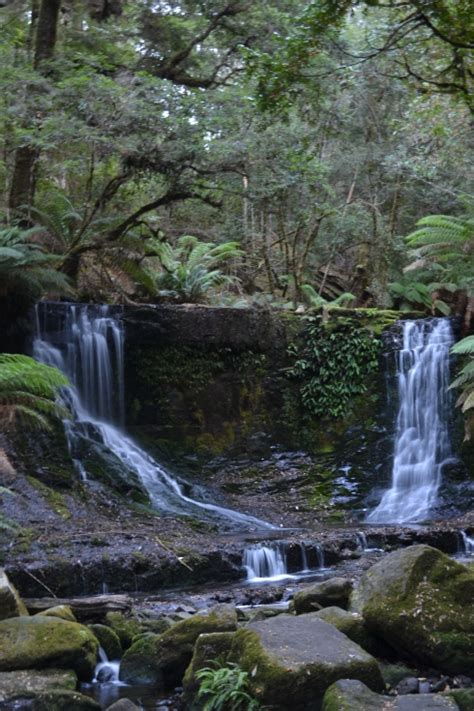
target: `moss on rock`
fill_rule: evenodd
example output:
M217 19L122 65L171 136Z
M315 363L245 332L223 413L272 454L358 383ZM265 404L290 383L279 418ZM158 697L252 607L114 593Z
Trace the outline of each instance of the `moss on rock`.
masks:
M449 696L438 694L432 694L404 695L396 697L385 696L374 693L364 684L359 681L348 679L338 681L329 688L324 697L322 711L457 711L459 707Z
M404 654L448 673L471 673L474 666L474 571L454 561L438 550L426 545L418 545L396 551L372 566L363 576L351 599L351 610L361 613L370 631L381 637L390 645Z
M219 605L206 615L199 614L177 623L162 634L146 636L136 641L124 655L120 670L120 677L124 682L151 684L166 688L172 688L180 683L193 654L194 645L199 635L212 632L224 632L237 629L237 617L234 608L226 605Z
M27 708L36 711L71 711L100 711L101 707L99 703L87 696L76 691L57 689L52 689L41 692L28 692L19 690L9 698L9 705L5 708Z
M120 612L107 612L105 619L106 625L112 629L119 639L123 649L130 647L135 637L140 634L142 630L139 621L132 617L128 617Z
M304 588L296 593L293 599L294 610L297 614L301 614L315 611L323 607L336 606L342 608L347 608L353 586L351 581L347 579L338 577L334 577L324 581L315 583Z
M302 616L282 615L254 623L232 635L202 635L197 641L193 658L185 677L185 699L190 708L200 708L196 699L197 685L195 673L219 656L227 661L235 662L249 674L250 685L253 695L265 705L277 708L290 708L294 711L305 711L319 708L324 692L331 683L341 678L356 678L365 682L377 691L384 687L377 661L335 628L319 619L313 614Z
M69 605L58 605L47 609L36 614L49 617L56 617L68 621L73 622L77 622L77 620Z
M92 678L97 658L98 642L88 628L82 625L57 618L39 616L13 618L0 622L0 671L10 671L22 669L60 668L73 669L81 679L88 680Z
M119 638L115 631L111 627L100 624L93 624L88 626L89 628L95 636L106 654L109 660L117 660L121 659L123 652L121 643Z

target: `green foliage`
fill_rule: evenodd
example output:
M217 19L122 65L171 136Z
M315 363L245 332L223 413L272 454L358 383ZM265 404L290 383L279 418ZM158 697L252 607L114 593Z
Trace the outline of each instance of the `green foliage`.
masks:
M431 285L432 290L438 287L465 289L474 295L474 203L471 199L467 204L468 211L466 215L461 217L442 215L429 215L423 218L417 223L418 229L406 237L407 246L411 249L414 260L407 269L427 274L438 282Z
M51 420L64 414L64 409L56 401L60 389L68 384L67 378L57 369L43 364L25 355L9 354L0 354L0 423L4 429L13 429L20 424L29 428L51 429Z
M474 299L474 200L465 198L466 216L456 217L441 215L429 215L418 222L419 229L406 237L408 246L412 249L415 260L410 266L427 279L434 275L438 281L429 285L428 290L443 288L452 291L459 289L465 290L469 299ZM470 336L462 340L453 347L452 353L468 357L468 361L460 370L451 387L460 389L461 392L456 403L467 417L466 422L466 437L470 438L474 425L474 337Z
M301 287L301 291L308 301L311 308L325 308L327 309L333 307L348 306L357 299L353 294L346 292L343 293L333 300L329 301L316 292L316 291L310 284L303 284Z
M444 301L434 297L434 293L438 285L427 285L422 282L414 281L406 275L401 281L389 283L389 293L394 299L396 305L401 311L424 310L433 313L438 312L445 316L449 315L451 310L448 304Z
M242 253L237 242L228 242L217 245L213 243L200 242L196 237L185 235L179 238L175 247L166 242L153 242L150 246L159 259L162 269L158 274L149 268L147 273L154 281L156 294L170 296L180 301L194 303L206 300L210 292L217 288L237 283L236 277L225 274L221 268L225 262L241 257Z
M213 666L200 669L196 673L196 677L200 683L198 698L204 699L203 711L256 711L261 708L260 704L251 694L249 690L249 675L236 664L216 661Z
M458 355L465 356L469 359L460 370L457 376L451 384L451 388L459 388L461 392L456 404L461 407L463 412L467 415L466 430L466 438L469 438L474 430L474 336L468 336L457 343L452 347L451 352Z
M0 228L0 296L6 298L17 297L21 295L33 301L47 291L62 294L70 294L71 290L67 278L55 269L58 264L58 259L52 255L45 252L43 248L31 240L37 235L38 229L24 230L18 227Z
M4 514L0 513L0 531L8 532L15 532L18 527L18 524L7 517ZM8 488L0 486L0 501L3 496L16 496L15 492Z
M345 416L352 398L365 392L367 377L377 370L380 341L364 328L342 327L334 329L322 326L318 321L310 321L301 338L301 343L290 345L289 354L293 361L293 365L287 369L287 375L300 383L299 389L302 407L309 415L326 418L336 418Z

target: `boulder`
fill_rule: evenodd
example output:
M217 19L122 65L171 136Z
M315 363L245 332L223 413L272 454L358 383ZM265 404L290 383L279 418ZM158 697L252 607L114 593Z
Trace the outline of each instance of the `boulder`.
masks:
M87 627L55 617L34 616L12 618L0 622L0 671L10 671L23 669L60 668L73 669L81 679L88 680L92 678L96 662L99 644L96 639Z
M417 545L393 552L371 567L362 577L358 588L352 593L351 610L362 614L368 629L403 654L448 673L470 673L474 667L474 572L434 548L424 545Z
M326 607L314 614L320 619L334 626L370 654L383 656L386 651L384 643L374 637L367 629L362 616L357 613L344 610L338 607Z
M107 613L105 617L105 622L107 626L111 627L113 631L117 634L123 649L130 647L135 637L142 632L141 626L137 619L133 617L129 617L120 612L113 611Z
M97 624L89 625L89 628L94 634L109 660L113 661L121 659L123 652L121 643L119 638L112 628L105 625Z
M293 604L296 614L301 614L315 611L325 607L334 606L346 609L353 587L352 582L346 578L335 577L328 580L310 585L297 592L293 599Z
M58 605L47 609L37 614L44 616L48 616L61 618L61 619L73 622L78 622L70 606L66 605Z
M101 705L91 698L76 691L72 691L57 689L53 689L38 693L30 692L19 692L12 697L9 702L1 707L13 711L17 709L27 709L33 711L75 711L101 711Z
M195 675L198 670L208 666L213 660L220 658L237 664L249 674L249 681L252 694L266 707L299 711L315 710L319 708L324 694L329 685L341 678L354 678L363 681L378 692L385 687L376 660L334 627L320 619L314 613L303 616L281 615L266 620L253 623L235 633L202 635L197 641L193 658L184 679L186 709L201 709L201 702L197 701L198 682Z
M141 708L128 699L124 698L120 699L111 705L107 707L106 711L140 711Z
M335 682L325 693L323 702L322 711L459 711L457 704L449 697L439 694L423 694L394 697L384 696L373 692L362 682L351 679L346 679Z
M124 654L120 668L120 679L125 682L137 684L150 684L163 688L172 688L180 684L185 671L192 657L194 645L199 635L206 633L231 631L237 629L237 616L234 608L227 605L218 605L210 611L208 615L199 614L177 623L160 635L146 635L135 642Z
M28 613L26 607L20 598L19 594L9 580L3 569L0 569L0 621L6 619L22 615L26 616Z
M77 683L77 677L73 671L54 670L52 669L39 672L35 670L29 670L6 672L0 672L0 704L17 692L41 692L53 689L58 689L75 690Z
M10 709L29 708L39 711L62 711L66 708L70 711L98 711L100 705L75 691L77 680L75 673L71 671L44 670L40 672L31 671L0 672L0 708Z

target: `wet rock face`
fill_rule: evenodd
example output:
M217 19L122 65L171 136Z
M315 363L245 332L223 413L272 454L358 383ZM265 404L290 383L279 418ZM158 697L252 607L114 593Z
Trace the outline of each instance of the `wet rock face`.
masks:
M94 635L84 626L57 618L37 615L33 617L17 617L0 622L0 671L11 671L24 669L63 668L73 669L82 680L89 680L93 676L99 645Z
M317 618L314 614L295 617L285 614L262 621L255 622L233 634L202 635L197 642L193 659L185 677L185 699L190 709L199 708L196 704L197 683L195 675L198 670L209 665L210 661L224 654L229 661L237 662L243 670L248 672L252 692L264 706L301 711L319 708L325 691L330 684L341 678L350 677L362 680L378 691L384 687L377 661L334 627Z
M323 428L319 422L303 422L299 396L300 385L285 374L284 368L290 364L287 348L303 330L308 321L295 314L275 314L264 310L162 305L154 308L125 309L123 317L125 332L125 372L128 426L139 436L157 442L176 456L185 453L199 454L204 459L216 455L268 450L270 444L279 443L298 448L312 442L317 449L333 448L343 432L366 418L368 430L374 429L373 401L362 418L360 406L353 422L337 423L333 433L327 422ZM357 328L367 325L346 314L346 318ZM366 386L379 388L378 377L371 377Z
M440 551L425 545L418 545L391 553L373 566L362 576L359 586L351 596L351 610L358 612L362 615L369 629L403 654L448 673L471 673L474 666L474 570L454 561Z

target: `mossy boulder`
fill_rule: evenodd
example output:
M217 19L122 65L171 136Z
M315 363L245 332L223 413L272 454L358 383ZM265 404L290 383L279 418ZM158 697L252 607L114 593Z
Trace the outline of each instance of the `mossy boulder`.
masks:
M186 709L197 709L203 708L197 698L198 684L195 673L218 657L237 664L249 674L251 692L264 706L295 711L319 710L324 694L329 685L341 678L355 678L363 681L377 691L383 690L383 681L376 660L334 627L321 620L314 613L303 616L283 615L254 623L232 634L203 634L197 641L192 661L186 673L184 681Z
M27 617L28 613L27 610L18 593L15 588L10 582L4 570L0 568L0 620L2 620L22 615Z
M444 695L436 694L424 694L394 697L384 696L373 692L364 684L359 681L350 679L345 679L336 682L325 692L322 711L458 711L459 707L452 699Z
M58 668L73 669L82 680L88 680L92 678L96 662L99 645L95 637L87 627L55 617L35 616L31 617L17 617L0 622L0 671L9 671L27 669Z
M68 605L58 605L47 609L37 614L43 616L47 616L56 617L67 621L74 622L78 622L70 606Z
M113 629L105 625L99 624L89 625L89 628L98 640L100 645L105 652L109 660L117 660L121 659L123 652L121 643L119 637Z
M41 671L31 670L27 670L7 672L0 672L0 702L3 703L8 698L19 691L26 692L41 692L52 689L58 689L75 690L77 683L77 679L76 674L72 671L57 670L51 669Z
M237 629L237 616L234 608L227 605L218 605L206 615L198 614L188 619L177 623L160 635L148 635L136 641L124 655L122 661L120 669L120 680L131 683L150 684L164 688L172 688L180 683L193 654L194 645L199 635L206 633L232 631Z
M368 630L361 615L357 613L344 610L338 607L333 606L324 608L316 613L315 616L334 626L366 651L374 655L383 655L385 651L383 642L374 637Z
M144 707L138 706L129 699L124 698L117 701L110 706L107 707L107 711L140 711Z
M430 664L447 673L462 673L471 674L474 667L474 571L454 561L437 549L424 545L416 545L390 554L374 565L362 576L359 587L354 591L351 600L351 610L361 613L369 630L400 652L425 664Z
M101 705L88 696L75 691L59 689L51 689L40 692L24 692L20 690L11 696L8 701L8 705L3 706L6 709L31 709L35 711L70 711L101 711Z
M40 671L25 671L0 672L0 707L13 709L18 708L30 708L36 711L62 711L66 708L70 711L96 711L100 708L98 704L87 697L75 692L77 681L76 674L72 671L46 670Z
M107 612L105 619L105 623L115 632L119 639L123 649L127 649L132 643L134 638L143 631L139 621L133 617L128 617L120 612Z
M347 608L349 600L353 587L352 582L347 579L339 577L335 577L305 587L296 593L293 600L293 604L296 614L301 614L315 611L325 607L334 606L342 608Z

